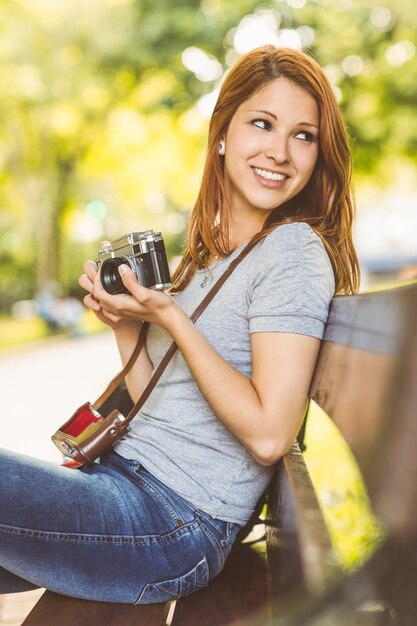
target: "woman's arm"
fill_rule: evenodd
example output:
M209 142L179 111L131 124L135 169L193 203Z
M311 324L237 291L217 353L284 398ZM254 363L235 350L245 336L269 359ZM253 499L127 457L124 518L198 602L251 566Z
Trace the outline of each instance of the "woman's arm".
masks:
M138 357L125 378L127 388L132 401L136 403L150 379L152 374L153 367L144 344ZM137 343L142 327L142 321L132 326L127 325L113 330L123 367L127 363Z
M203 395L219 419L242 443L259 463L267 465L275 463L292 445L300 427L306 403L308 390L320 344L318 339L293 333L256 333L252 335L253 374L251 379L242 374L220 356L201 334L182 309L167 294L146 289L138 284L133 272L126 266L121 266L119 270L125 285L133 296L108 296L96 279L94 287L94 296L108 312L113 320L128 319L141 319L161 325L172 335Z
M318 339L300 334L273 332L255 333L251 335L252 357L252 379L248 378L228 363L211 347L194 326L190 329L186 323L176 325L174 336L191 372L204 396L219 419L242 443L260 464L268 465L273 464L290 449L299 431L306 406L308 392L320 344Z
M84 265L85 274L82 275L79 280L80 285L89 292L84 298L84 304L95 313L98 319L112 329L115 337L116 342L123 366L127 363L136 345L142 326L142 322L135 319L126 319L116 318L112 315L96 300L92 294L98 275L95 265L92 261L87 261ZM126 376L126 385L133 402L137 401L150 378L152 373L153 367L147 353L146 346L143 347L136 361L129 372Z

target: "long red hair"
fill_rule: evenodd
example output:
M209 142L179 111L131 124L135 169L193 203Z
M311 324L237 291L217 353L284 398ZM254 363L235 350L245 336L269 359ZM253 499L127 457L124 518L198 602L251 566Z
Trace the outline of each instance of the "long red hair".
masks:
M279 206L270 213L261 230L255 237L259 239L281 224L299 221L307 222L320 237L329 255L335 275L336 293L342 294L358 291L360 277L359 266L352 239L352 225L354 214L354 203L351 183L352 165L347 131L331 86L324 72L317 62L305 53L286 48L278 48L268 45L253 50L238 60L224 80L209 126L207 154L200 191L189 222L188 245L173 278L173 291L180 291L187 285L196 270L207 266L210 256L228 256L232 251L228 236L228 217L229 213L224 174L224 159L219 153L219 141L224 137L233 116L241 104L270 81L284 77L307 91L316 99L320 114L319 155L312 176L304 189L289 201Z

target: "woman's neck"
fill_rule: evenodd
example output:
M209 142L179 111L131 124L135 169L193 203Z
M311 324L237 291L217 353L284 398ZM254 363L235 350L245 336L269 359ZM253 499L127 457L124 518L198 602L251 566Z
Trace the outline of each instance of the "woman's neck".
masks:
M252 237L262 230L266 217L264 214L261 219L254 219L248 220L244 219L238 220L231 219L229 225L229 240L233 248L238 247L252 239Z

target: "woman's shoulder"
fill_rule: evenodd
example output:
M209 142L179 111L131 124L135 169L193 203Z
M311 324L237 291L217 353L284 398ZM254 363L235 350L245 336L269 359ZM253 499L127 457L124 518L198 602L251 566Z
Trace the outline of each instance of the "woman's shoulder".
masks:
M305 222L292 222L290 223L285 223L275 228L272 232L267 235L265 241L269 243L281 242L292 242L300 244L318 240L321 242L320 238L310 225Z
M318 254L327 257L327 253L321 239L311 226L305 222L293 222L283 224L279 226L266 236L263 243L263 253L272 254L275 256L283 256L308 254Z
M303 277L322 275L324 280L334 289L334 274L329 256L320 237L309 224L302 222L294 222L280 225L265 237L258 261L258 265L266 266L281 275L283 267L290 267L293 274L297 271Z

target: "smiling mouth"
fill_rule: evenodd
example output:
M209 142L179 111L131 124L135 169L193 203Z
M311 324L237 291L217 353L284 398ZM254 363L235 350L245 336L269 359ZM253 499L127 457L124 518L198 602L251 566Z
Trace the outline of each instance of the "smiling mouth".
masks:
M253 169L256 174L262 178L269 181L283 181L287 178L288 178L286 175L282 174L255 167Z

